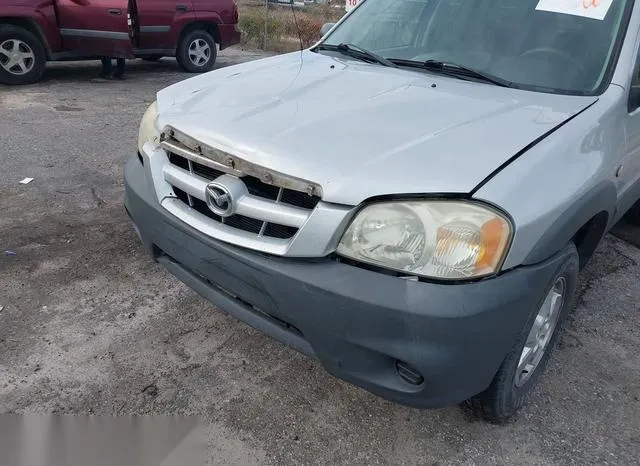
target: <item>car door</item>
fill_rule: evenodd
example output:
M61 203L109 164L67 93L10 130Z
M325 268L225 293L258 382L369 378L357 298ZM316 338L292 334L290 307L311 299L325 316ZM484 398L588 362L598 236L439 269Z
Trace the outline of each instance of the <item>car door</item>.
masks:
M63 43L64 50L83 56L105 56L133 58L133 45L132 40L135 36L136 0L56 0L56 14Z
M619 185L619 196L618 215L624 214L640 197L640 49L637 55L630 87L628 101L628 109L629 113L626 119L625 129L626 139L626 153L622 163L617 170Z
M176 36L180 33L172 30L178 22L186 16L194 17L192 0L136 0L139 18L139 48L149 53L162 53L172 50L175 46L171 37Z

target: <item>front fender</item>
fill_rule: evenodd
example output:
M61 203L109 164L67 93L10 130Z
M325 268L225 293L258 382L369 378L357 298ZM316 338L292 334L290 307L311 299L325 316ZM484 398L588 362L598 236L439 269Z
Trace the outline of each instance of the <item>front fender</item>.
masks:
M512 244L502 270L538 263L550 257L565 246L586 223L598 215L597 239L589 238L597 242L615 217L618 194L615 175L617 167L625 151L624 118L626 114L624 102L624 90L617 86L611 86L596 103L528 150L500 171L475 193L473 197L493 204L508 212L512 218L515 228Z

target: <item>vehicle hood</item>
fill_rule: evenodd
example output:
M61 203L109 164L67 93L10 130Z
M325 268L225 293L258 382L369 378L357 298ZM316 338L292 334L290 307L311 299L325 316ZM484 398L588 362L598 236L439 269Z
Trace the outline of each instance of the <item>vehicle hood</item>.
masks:
M595 97L563 96L511 89L425 73L419 70L397 69L305 51L273 57L217 70L173 85L158 93L158 129L170 125L205 144L224 150L246 160L273 170L318 183L322 188L324 201L353 205L373 196L399 194L442 193L469 193L486 178L530 144L595 101Z

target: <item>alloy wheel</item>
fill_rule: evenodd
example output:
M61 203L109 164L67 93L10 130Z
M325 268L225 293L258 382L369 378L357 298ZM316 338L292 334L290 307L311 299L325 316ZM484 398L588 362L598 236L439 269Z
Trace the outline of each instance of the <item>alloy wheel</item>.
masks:
M14 75L24 75L30 72L35 67L35 54L28 44L18 39L8 39L0 44L0 66L6 71Z
M194 39L190 44L188 50L188 55L191 62L195 65L199 67L204 66L211 58L211 47L205 40L201 39Z
M564 298L566 287L566 281L563 276L557 279L540 308L527 338L519 360L514 382L517 387L521 387L528 381L535 371L548 348L549 343L555 331L557 324L564 302Z

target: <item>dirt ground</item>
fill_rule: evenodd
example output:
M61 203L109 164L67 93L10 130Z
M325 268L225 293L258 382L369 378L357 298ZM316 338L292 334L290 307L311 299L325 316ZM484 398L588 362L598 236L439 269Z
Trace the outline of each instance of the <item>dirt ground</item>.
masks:
M423 412L392 404L327 375L319 365L213 308L150 260L131 229L123 209L122 161L135 150L139 118L160 87L187 78L170 59L159 63L131 62L127 82L92 83L99 68L97 62L51 65L40 85L18 88L0 87L0 398L0 413L200 414L209 422L209 452L213 463L246 464L638 464L640 448L640 249L609 235L582 276L582 295L539 389L516 421L502 428L475 421L457 407ZM218 67L258 57L247 52L223 51ZM25 177L35 178L29 185L18 184Z

